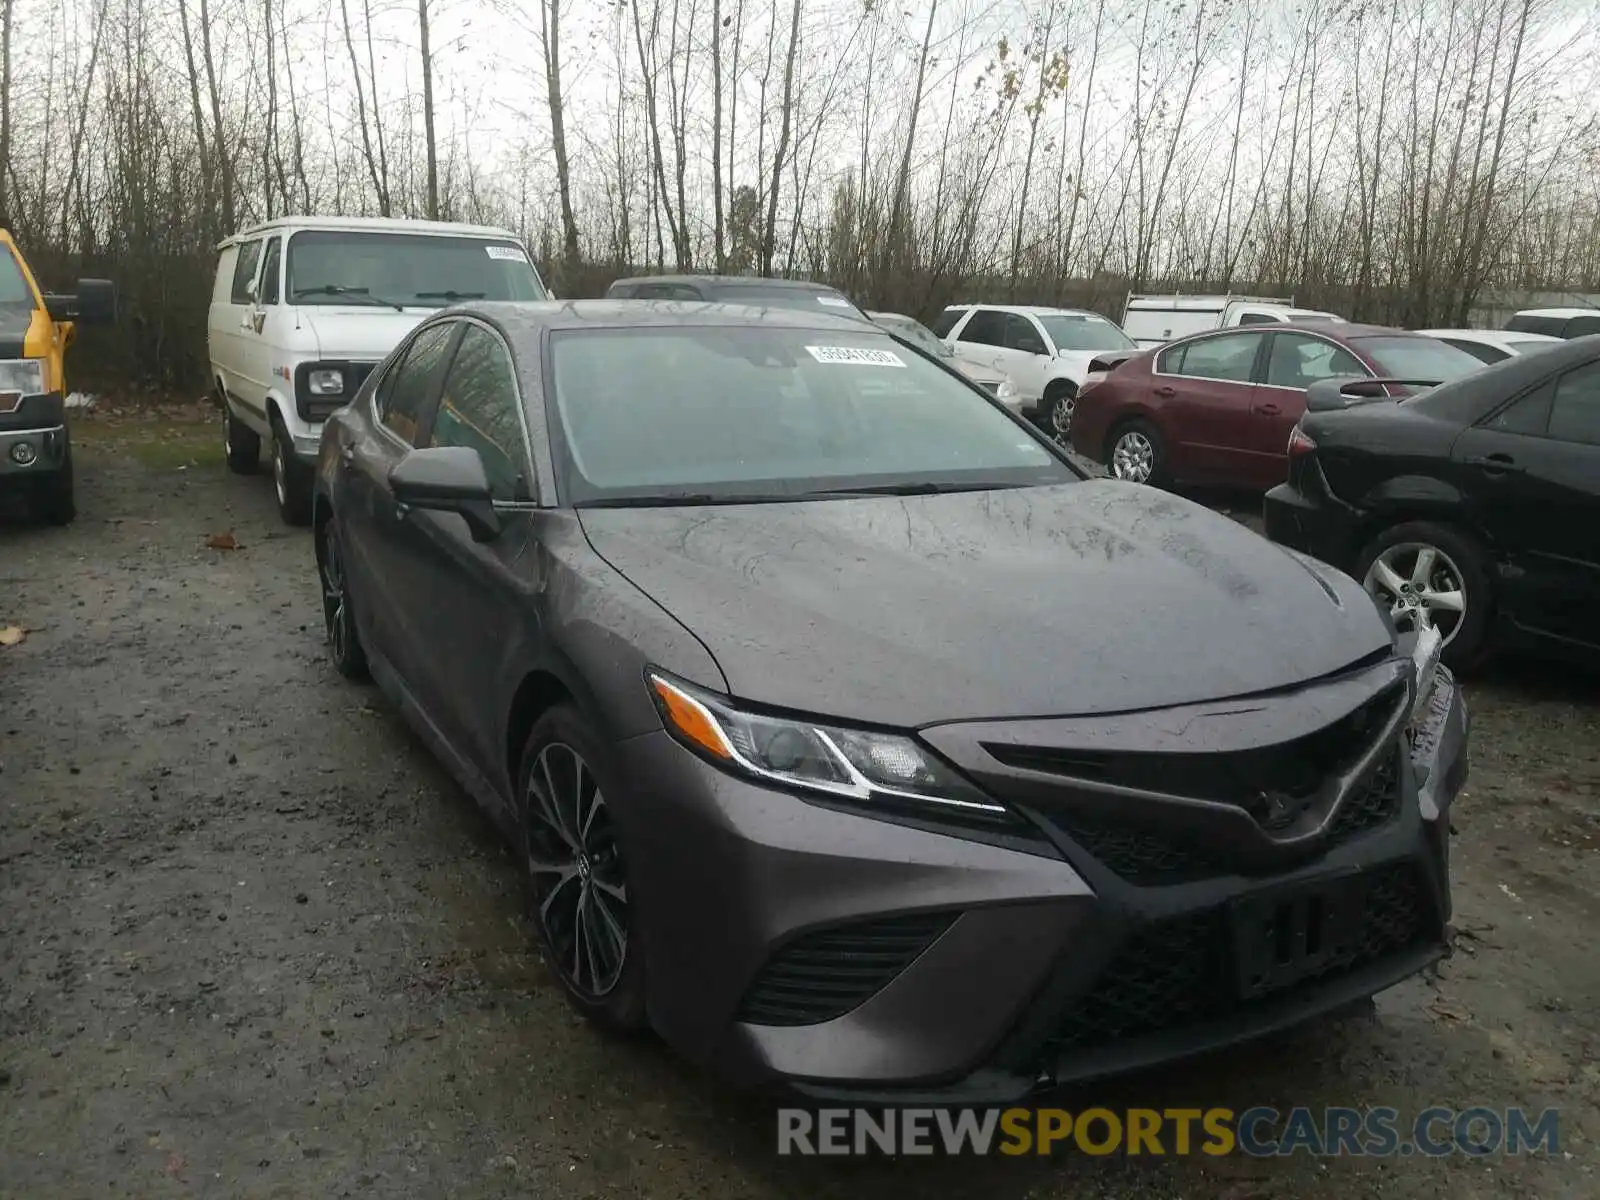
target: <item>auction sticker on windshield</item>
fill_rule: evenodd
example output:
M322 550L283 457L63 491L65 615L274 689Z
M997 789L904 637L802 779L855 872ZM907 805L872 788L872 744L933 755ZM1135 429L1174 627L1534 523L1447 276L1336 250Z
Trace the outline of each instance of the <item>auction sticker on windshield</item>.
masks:
M489 245L485 247L487 255L494 259L521 262L528 262L527 255L519 248L497 245Z
M826 363L903 368L907 365L898 355L891 351L867 348L835 346L808 346L804 347L819 363Z

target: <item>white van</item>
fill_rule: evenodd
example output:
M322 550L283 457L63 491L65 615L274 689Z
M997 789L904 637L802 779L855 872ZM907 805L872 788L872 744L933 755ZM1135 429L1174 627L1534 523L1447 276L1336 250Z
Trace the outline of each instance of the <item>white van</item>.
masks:
M216 396L223 410L228 466L237 473L255 470L263 438L269 442L279 509L286 523L302 524L309 520L311 477L324 418L350 400L375 365L426 315L449 304L472 299L531 301L548 298L545 287L518 238L507 230L450 223L391 219L287 217L256 226L222 241L208 320L209 357Z
M1129 293L1125 307L1123 329L1142 349L1194 334L1232 326L1294 322L1343 321L1334 313L1295 307L1292 298L1253 297L1233 294L1213 295L1140 295Z

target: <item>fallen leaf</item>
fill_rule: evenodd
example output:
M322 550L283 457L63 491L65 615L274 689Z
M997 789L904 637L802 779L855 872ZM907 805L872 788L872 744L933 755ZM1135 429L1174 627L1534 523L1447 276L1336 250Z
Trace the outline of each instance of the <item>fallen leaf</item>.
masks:
M186 1159L180 1154L174 1152L169 1155L165 1169L165 1173L170 1177L177 1178L186 1166Z
M19 626L5 626L0 628L0 646L8 646L15 645L23 641L26 635L26 630Z
M1432 1013L1443 1020L1465 1023L1471 1021L1471 1013L1462 1007L1442 999L1437 999L1429 1006Z
M213 534L208 537L206 543L207 547L215 550L228 551L236 550L241 547L231 532Z

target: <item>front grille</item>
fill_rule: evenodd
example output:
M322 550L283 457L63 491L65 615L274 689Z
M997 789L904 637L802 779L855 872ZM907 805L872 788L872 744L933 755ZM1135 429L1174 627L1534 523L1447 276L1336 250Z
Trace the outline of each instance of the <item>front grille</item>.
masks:
M1402 793L1400 775L1401 752L1397 749L1395 753L1385 757L1371 775L1347 797L1336 813L1329 834L1330 842L1335 843L1385 824L1398 813Z
M1174 1030L1244 1012L1265 1001L1276 1001L1419 944L1430 934L1431 909L1415 866L1396 862L1375 873L1365 889L1359 928L1339 955L1322 964L1315 974L1284 987L1266 989L1247 1000L1239 998L1228 908L1220 908L1149 923L1134 933L1103 971L1093 989L1069 1007L1046 1046L1050 1056Z
M854 923L807 933L782 947L768 960L744 996L736 1019L745 1023L787 1026L815 1024L835 1019L859 1006L894 979L952 924L957 913L941 912Z
M1140 885L1169 885L1228 873L1227 869L1213 857L1173 839L1149 830L1094 820L1066 817L1053 819L1052 823L1091 856L1120 877Z

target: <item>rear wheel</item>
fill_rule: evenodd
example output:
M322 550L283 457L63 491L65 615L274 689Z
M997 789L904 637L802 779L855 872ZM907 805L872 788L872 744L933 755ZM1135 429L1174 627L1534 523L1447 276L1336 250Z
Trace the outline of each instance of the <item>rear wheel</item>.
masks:
M294 526L303 526L309 523L311 515L311 469L295 455L292 441L281 419L273 416L273 479L280 514L285 523Z
M32 502L34 512L38 519L48 524L61 526L71 523L76 516L75 487L70 448L59 469L35 481Z
M634 1032L646 1024L643 951L637 916L638 899L629 883L623 848L610 803L618 794L601 746L574 707L560 704L541 716L530 732L520 762L519 775L524 856L533 919L548 958L573 1006L594 1022L613 1031Z
M260 451L260 436L235 416L229 403L223 399L223 431L227 466L233 473L246 474L254 472L259 463Z
M1486 649L1493 602L1487 554L1473 537L1452 527L1425 521L1399 523L1379 535L1363 550L1354 572L1377 602L1388 609L1398 631L1405 632L1433 626L1443 637L1442 659L1449 667L1464 669L1480 663Z
M1160 433L1151 423L1142 419L1136 419L1124 423L1113 430L1108 439L1110 449L1107 465L1111 476L1123 480L1153 485L1165 483L1165 445Z

